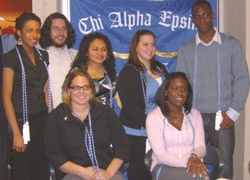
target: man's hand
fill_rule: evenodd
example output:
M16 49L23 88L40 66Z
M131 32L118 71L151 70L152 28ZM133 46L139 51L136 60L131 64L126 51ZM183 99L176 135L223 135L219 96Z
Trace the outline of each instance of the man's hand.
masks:
M226 113L227 112L221 112L223 119L222 123L220 125L221 129L226 130L227 130L233 127L235 122L231 119L229 117Z

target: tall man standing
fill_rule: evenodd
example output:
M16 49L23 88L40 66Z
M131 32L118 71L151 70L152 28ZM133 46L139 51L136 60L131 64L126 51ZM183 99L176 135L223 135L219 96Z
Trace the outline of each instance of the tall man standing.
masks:
M235 136L234 131L234 123L239 118L241 110L244 108L248 93L249 87L249 76L245 57L239 41L233 37L219 32L213 25L214 15L210 3L205 0L197 0L192 7L192 18L193 22L196 26L198 31L195 37L183 44L178 51L177 64L176 71L182 71L187 75L193 88L194 97L193 98L193 106L199 110L202 114L206 136L206 141L219 148L222 152L224 160L224 167L218 176L218 178L225 179L233 179L233 157Z
M76 55L77 51L71 48L75 42L76 35L74 30L72 26L66 17L62 14L57 12L48 16L45 21L41 30L40 46L46 50L49 54L49 59L50 63L49 67L50 79L50 85L52 94L53 104L53 109L62 102L61 93L61 88L63 84L64 80Z

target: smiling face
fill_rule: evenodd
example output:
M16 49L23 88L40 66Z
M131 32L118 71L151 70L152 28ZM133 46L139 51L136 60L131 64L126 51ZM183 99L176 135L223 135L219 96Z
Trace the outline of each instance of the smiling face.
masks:
M23 47L27 50L28 49L32 48L36 46L41 36L40 31L40 23L37 21L33 20L30 20L26 21L22 29L17 31L18 36L21 38Z
M77 89L79 88L73 88L77 86L80 87L86 87L90 86L90 84L87 78L83 76L76 76L72 81L72 82L68 90L68 92L70 95L72 107L82 105L87 105L92 98L93 97L92 88L94 88L95 87L87 88L83 88Z
M148 34L146 35L142 35L139 40L138 45L137 44L136 50L139 60L143 63L147 63L151 60L155 53L156 48L155 45L155 40L153 36Z
M182 78L179 77L177 78L172 79L167 88L165 91L166 95L167 95L168 105L169 109L178 108L182 107L186 100L188 95L188 88L186 80Z
M96 39L92 41L89 46L88 50L88 54L87 54L88 56L89 64L99 64L101 65L107 58L107 56L108 52L106 43L102 40L100 39Z
M66 43L68 35L68 32L66 24L64 20L62 19L53 19L51 23L51 30L50 34L51 40L54 46L58 48L59 48L63 47Z
M193 22L197 28L199 33L206 34L212 31L214 31L213 25L214 15L213 13L207 4L202 4L195 6L192 11L192 18Z

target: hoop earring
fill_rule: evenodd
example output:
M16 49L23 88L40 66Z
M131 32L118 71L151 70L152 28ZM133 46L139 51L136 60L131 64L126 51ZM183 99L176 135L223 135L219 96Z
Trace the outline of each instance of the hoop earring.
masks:
M22 40L19 36L17 43L18 45L22 45Z

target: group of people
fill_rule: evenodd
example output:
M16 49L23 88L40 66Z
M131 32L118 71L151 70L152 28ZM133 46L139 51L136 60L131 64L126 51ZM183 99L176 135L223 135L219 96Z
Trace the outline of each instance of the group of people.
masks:
M4 112L12 132L11 136L12 140L11 165L12 175L15 180L49 179L49 162L55 169L57 179L70 180L86 179L99 180L120 180L125 178L119 169L124 163L129 162L127 173L128 180L199 179L209 179L208 170L201 160L206 154L206 143L216 146L223 152L224 166L223 170L218 174L218 178L233 179L234 124L244 106L248 94L249 80L248 70L244 53L238 40L231 36L219 32L213 25L214 14L209 3L205 0L198 0L192 7L192 19L197 28L197 34L191 39L180 47L178 51L176 72L169 73L164 65L156 60L156 38L152 30L140 29L133 35L130 46L128 61L118 75L115 69L115 60L111 43L106 35L96 32L84 36L77 51L72 48L76 37L73 27L64 15L59 13L54 13L47 17L42 27L40 19L33 13L23 13L16 20L16 26L19 42L14 49L1 57L2 71L2 99ZM151 171L147 170L144 164L146 150L147 138L153 151ZM114 110L118 97L121 104L121 111L118 116Z

